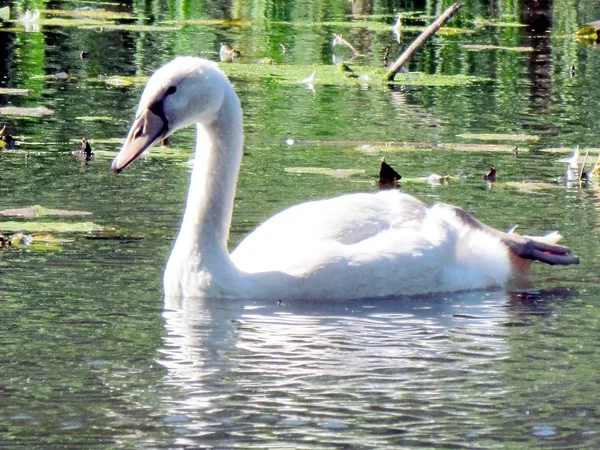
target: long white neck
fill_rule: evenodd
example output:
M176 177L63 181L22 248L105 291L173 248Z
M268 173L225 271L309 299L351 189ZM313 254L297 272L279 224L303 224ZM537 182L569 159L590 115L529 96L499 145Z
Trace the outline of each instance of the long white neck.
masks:
M179 258L184 253L189 252L190 261L195 268L208 272L222 270L232 267L227 248L227 242L232 214L236 187L243 149L243 127L241 106L232 88L226 92L224 100L215 120L208 124L197 124L197 134L195 159L184 216L174 251Z

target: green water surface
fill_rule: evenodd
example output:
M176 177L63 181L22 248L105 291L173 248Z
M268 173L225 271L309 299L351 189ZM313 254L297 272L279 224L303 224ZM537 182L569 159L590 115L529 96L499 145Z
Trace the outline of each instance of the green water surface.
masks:
M426 86L322 79L309 86L299 82L314 70L344 58L356 72L382 70L386 47L393 60L417 34L415 30L450 5L445 3L272 1L259 2L166 2L10 1L10 21L0 22L0 88L29 89L27 96L0 92L0 107L48 107L54 114L41 117L0 116L18 147L0 150L0 210L38 205L54 209L86 211L93 215L28 218L0 216L0 233L11 235L2 222L95 222L111 231L54 233L59 245L15 246L0 252L0 447L11 448L596 448L600 445L599 376L598 190L597 183L564 183L565 159L578 144L583 155L590 148L589 169L597 159L600 56L595 44L579 43L573 35L583 24L598 19L600 7L591 1L554 3L470 2L449 25L469 33L436 35L408 64L408 70L432 77ZM231 247L268 216L294 203L351 192L375 192L381 157L403 175L402 189L428 203L443 201L461 206L494 227L538 234L559 229L582 263L566 268L534 266L530 293L481 292L424 298L319 304L190 302L173 311L163 307L162 271L180 222L194 144L193 128L175 134L169 149L156 148L117 177L109 165L132 121L145 77L176 55L196 55L217 61L221 41L242 51L240 59L222 65L233 81L244 108L246 143L231 230ZM91 26L73 10L127 13ZM96 157L84 166L73 154L83 136L90 141ZM266 75L259 61L265 58L289 71L286 76ZM334 33L343 35L361 54L330 45ZM38 23L18 22L25 9L42 9ZM402 11L406 28L398 42L390 27ZM452 178L435 187L420 179L433 173ZM325 169L355 169L362 172L346 177L330 176ZM498 182L491 184L481 179L492 165L498 169ZM473 50L463 45L495 45L502 49ZM72 11L63 16L46 10ZM45 22L58 17L71 22Z

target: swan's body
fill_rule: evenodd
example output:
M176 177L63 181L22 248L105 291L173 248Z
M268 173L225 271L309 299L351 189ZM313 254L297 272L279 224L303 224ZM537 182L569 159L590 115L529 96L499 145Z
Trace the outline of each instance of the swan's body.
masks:
M185 126L197 123L196 155L185 212L180 231L165 270L164 280L166 296L275 299L342 299L457 291L505 286L523 268L514 262L516 254L528 259L538 259L551 264L569 264L578 262L567 248L496 231L480 223L458 208L441 204L428 208L417 199L394 190L372 194L350 194L327 200L304 203L288 209L269 219L243 240L232 254L228 255L227 240L243 146L242 115L239 100L227 78L214 63L197 58L186 57L176 59L160 69L151 77L141 99L136 119L125 144L113 162L113 169L119 172L151 145Z

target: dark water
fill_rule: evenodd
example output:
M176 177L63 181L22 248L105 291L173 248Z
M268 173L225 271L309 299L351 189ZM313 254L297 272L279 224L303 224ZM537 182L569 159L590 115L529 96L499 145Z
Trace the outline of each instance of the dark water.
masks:
M247 141L232 227L232 246L268 216L291 204L346 192L374 191L381 156L403 175L402 189L428 202L441 200L464 207L489 224L504 230L518 223L522 233L539 234L558 228L583 262L577 267L559 268L536 266L529 295L482 292L437 297L320 304L209 301L163 306L162 270L179 225L187 184L194 130L186 130L173 137L172 158L159 148L119 176L109 173L110 162L134 115L142 84L116 86L96 81L101 76L144 76L177 54L193 54L217 60L219 42L228 42L241 50L243 63L270 56L280 64L330 63L332 33L341 33L361 51L363 64L380 65L386 45L395 56L416 34L406 32L399 44L391 32L348 27L293 25L301 22L348 21L352 4L341 1L329 4L284 2L263 4L179 3L94 4L71 2L35 3L36 8L63 9L90 7L132 13L136 18L121 23L178 26L178 31L118 31L42 25L38 31L0 29L2 53L0 87L32 89L28 96L0 95L0 105L53 108L54 115L42 118L0 117L19 142L15 151L0 151L0 209L34 205L92 212L93 216L38 220L89 221L116 228L116 235L74 234L56 250L14 246L0 254L0 446L7 448L555 448L596 448L600 444L598 320L598 193L595 181L584 187L559 181L567 165L558 161L571 154L546 151L558 147L592 149L590 167L597 157L600 52L571 37L578 27L597 18L598 6L589 2L527 5L516 10L509 4L474 4L463 9L453 25L472 29L474 33L434 38L409 64L410 70L443 75L468 74L491 80L461 87L347 87L316 85L314 92L301 84L242 78L234 80L244 107ZM355 9L392 24L394 13L406 9L438 14L445 5L353 3ZM284 169L298 167L362 169L366 172L345 179L317 174L289 174ZM96 157L85 167L71 154L83 136L91 140ZM530 27L473 27L477 16L530 23ZM434 187L417 179L433 173L456 176L464 170L471 176ZM364 146L365 140L419 143L419 151ZM466 50L463 43L532 47L533 51ZM180 19L245 19L246 24L183 24ZM490 186L480 178L492 165L499 169L499 181ZM468 133L500 133L510 136L490 141L462 136ZM485 143L519 147L519 153L490 151ZM34 4L9 3L13 19ZM450 144L478 144L469 151L447 151ZM64 71L72 78L65 80L42 77ZM509 140L517 135L536 135L537 141ZM90 51L90 59L79 59L82 50Z

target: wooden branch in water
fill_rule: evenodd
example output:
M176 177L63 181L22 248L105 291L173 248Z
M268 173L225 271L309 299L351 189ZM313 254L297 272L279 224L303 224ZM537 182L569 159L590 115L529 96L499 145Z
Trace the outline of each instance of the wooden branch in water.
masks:
M411 44L393 64L389 67L385 78L389 81L393 81L395 76L401 69L411 56L423 46L429 38L435 34L444 24L450 20L453 16L462 6L462 5L459 1L451 6L436 20L423 31Z

